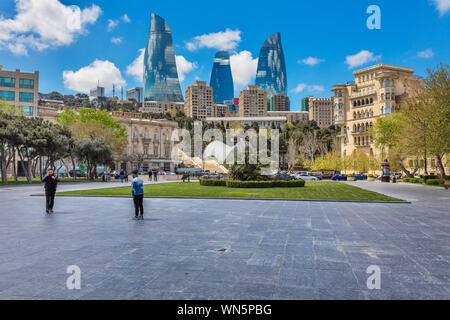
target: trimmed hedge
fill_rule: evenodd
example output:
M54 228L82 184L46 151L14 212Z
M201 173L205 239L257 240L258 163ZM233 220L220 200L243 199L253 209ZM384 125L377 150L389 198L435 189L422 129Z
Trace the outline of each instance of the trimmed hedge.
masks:
M403 178L403 182L407 183L420 184L423 182L423 179L419 178Z
M263 188L286 187L291 188L298 187L304 187L305 185L305 181L303 180L282 181L278 180L268 181L244 181L230 180L226 182L227 187L234 188Z
M426 182L427 185L439 186L443 186L445 182L445 180L443 179L428 179Z
M201 179L200 181L200 185L205 186L226 186L227 180L209 179Z

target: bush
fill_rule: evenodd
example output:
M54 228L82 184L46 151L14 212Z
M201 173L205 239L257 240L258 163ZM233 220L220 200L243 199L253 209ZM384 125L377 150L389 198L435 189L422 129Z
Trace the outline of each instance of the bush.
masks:
M200 181L200 185L205 186L226 186L227 181L226 180L202 179Z
M419 178L403 178L403 182L407 183L420 184L422 183L423 179Z
M439 186L443 186L445 182L445 180L443 179L428 179L426 182L427 185Z
M285 187L291 187L289 188L298 187L303 187L305 186L305 182L304 180L282 181L277 180L267 181L244 181L230 180L226 182L227 187L234 188L262 188Z
M354 174L351 173L346 176L349 178L355 177L354 176Z
M369 174L368 177L369 178L374 178L374 175L373 174Z

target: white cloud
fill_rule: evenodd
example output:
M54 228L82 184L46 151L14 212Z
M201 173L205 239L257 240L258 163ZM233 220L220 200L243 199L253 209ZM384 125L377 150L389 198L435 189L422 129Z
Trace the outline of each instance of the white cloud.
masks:
M108 19L108 32L112 31L114 29L118 26L119 22L120 21L116 20Z
M235 89L241 89L247 86L255 78L257 69L258 62L258 58L253 59L252 54L248 51L242 51L231 56L230 61L231 67Z
M118 37L113 37L111 40L112 43L114 44L118 44L122 43L122 38Z
M236 49L238 45L241 40L241 30L234 30L226 29L226 31L201 35L196 37L191 41L186 44L187 50L194 51L204 47L209 48L213 48L219 50L232 50Z
M370 62L378 61L377 60L381 57L379 56L374 56L374 53L366 50L363 50L358 53L354 55L348 56L346 58L346 64L348 64L350 69L361 66Z
M88 24L92 24L96 22L102 11L99 7L93 4L91 7L81 10L78 6L67 6L56 0L15 0L17 14L11 19L6 19L0 16L0 48L6 48L15 54L27 55L29 49L41 51L52 47L67 46L73 43L77 35L86 33Z
M430 48L428 49L427 49L423 51L418 52L417 56L420 58L428 59L433 57L435 55L432 49Z
M101 87L104 87L107 92L112 90L113 85L125 87L127 82L122 77L120 70L110 61L95 60L93 63L76 71L63 71L63 78L65 87L76 92L89 93L91 89L95 88L99 82Z
M131 20L127 14L124 14L121 19L122 19L122 21L126 23L130 23L131 21Z
M436 6L441 16L443 16L444 15L450 11L450 0L433 0L433 2Z
M190 62L186 60L183 56L176 56L176 61L179 79L180 82L183 82L185 80L185 76L192 71L198 67L198 64L195 62Z
M143 81L144 58L145 53L145 49L139 49L139 56L127 67L126 74L134 77L136 81Z
M311 92L315 92L320 93L324 91L325 90L323 86L319 85L309 85L304 83L300 83L299 85L292 90L291 91L291 92L296 93L300 93L306 90Z
M300 60L297 62L299 63L311 66L314 66L320 63L326 61L323 59L321 59L313 57L308 57L308 58Z
M127 67L126 74L134 77L136 81L143 81L144 61L145 49L139 49L139 54L137 58ZM198 68L197 62L190 62L182 56L176 56L176 61L179 79L181 83L185 80L185 76L193 70Z

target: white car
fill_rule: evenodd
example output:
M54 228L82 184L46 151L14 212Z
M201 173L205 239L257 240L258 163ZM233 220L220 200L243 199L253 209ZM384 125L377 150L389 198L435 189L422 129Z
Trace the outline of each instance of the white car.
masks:
M320 179L314 176L312 176L304 174L294 174L293 177L298 180L299 179L301 179L307 181L319 181Z

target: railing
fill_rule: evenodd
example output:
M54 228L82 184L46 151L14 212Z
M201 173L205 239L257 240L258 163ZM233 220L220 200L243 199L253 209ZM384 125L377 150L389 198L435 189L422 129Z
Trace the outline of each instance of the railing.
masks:
M371 89L369 90L357 93L351 95L351 98L356 98L369 95L374 94L375 94L375 89Z

